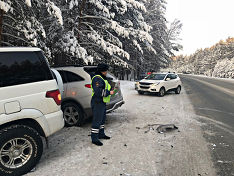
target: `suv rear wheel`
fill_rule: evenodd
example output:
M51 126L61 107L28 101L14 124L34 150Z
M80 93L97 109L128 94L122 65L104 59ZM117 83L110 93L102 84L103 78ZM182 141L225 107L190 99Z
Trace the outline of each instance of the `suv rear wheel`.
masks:
M83 113L81 109L77 104L70 102L68 103L64 103L66 104L62 105L62 109L64 114L65 125L69 127L72 126L81 126L83 122L83 117L84 117Z
M0 132L1 139L0 142L0 175L11 176L15 176L22 175L32 170L36 165L39 161L42 155L43 149L43 145L42 140L40 136L37 131L36 131L30 127L22 125L15 125L7 128L2 129Z
M177 94L180 94L181 90L181 86L178 86L175 90L176 95Z

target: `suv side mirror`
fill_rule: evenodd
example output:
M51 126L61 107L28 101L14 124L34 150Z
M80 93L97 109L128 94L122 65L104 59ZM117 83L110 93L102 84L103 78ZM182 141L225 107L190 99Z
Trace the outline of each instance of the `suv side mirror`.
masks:
M170 78L166 78L166 81L170 81L172 79Z

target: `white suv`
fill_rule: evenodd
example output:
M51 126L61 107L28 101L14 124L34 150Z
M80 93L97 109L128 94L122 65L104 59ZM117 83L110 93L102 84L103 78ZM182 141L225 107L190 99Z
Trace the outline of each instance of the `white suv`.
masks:
M0 175L9 176L13 175L15 176L24 174L30 171L40 160L43 150L43 142L41 137L46 138L57 131L63 128L64 125L63 114L60 107L61 101L61 96L56 81L53 76L47 62L42 52L39 48L27 48L14 47L10 48L0 48Z
M60 74L62 78L64 85L63 87L64 89L62 100L62 109L64 113L65 126L80 126L83 124L84 120L92 116L92 111L90 102L91 102L92 93L91 84L91 79L97 70L97 66L87 66L81 67L72 65L74 66L56 67L56 69ZM110 102L106 104L107 113L113 111L123 105L124 103L123 97L121 92L120 83L114 76L108 73L107 78L112 87L117 90L116 94L112 96ZM60 78L56 79L60 81Z
M170 73L153 73L137 83L136 84L136 90L137 90L139 94L143 94L146 92L154 93L158 93L160 97L161 96L164 96L166 92L171 90L175 91L176 94L180 94L181 90L181 82L179 77L177 74L168 72Z

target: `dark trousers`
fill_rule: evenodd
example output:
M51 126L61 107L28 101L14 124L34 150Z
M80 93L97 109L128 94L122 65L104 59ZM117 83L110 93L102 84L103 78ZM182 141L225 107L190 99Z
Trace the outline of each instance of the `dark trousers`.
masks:
M106 103L98 101L93 98L92 97L91 104L92 109L93 113L93 119L92 124L91 137L92 141L97 141L99 137L101 137L105 135L104 130L104 126L106 118Z

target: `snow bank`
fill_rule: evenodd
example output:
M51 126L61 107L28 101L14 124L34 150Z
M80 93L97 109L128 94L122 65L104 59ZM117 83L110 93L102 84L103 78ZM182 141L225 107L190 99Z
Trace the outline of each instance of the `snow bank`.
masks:
M230 59L225 59L218 61L216 65L215 66L214 70L212 74L213 77L230 78L234 78L234 58Z

